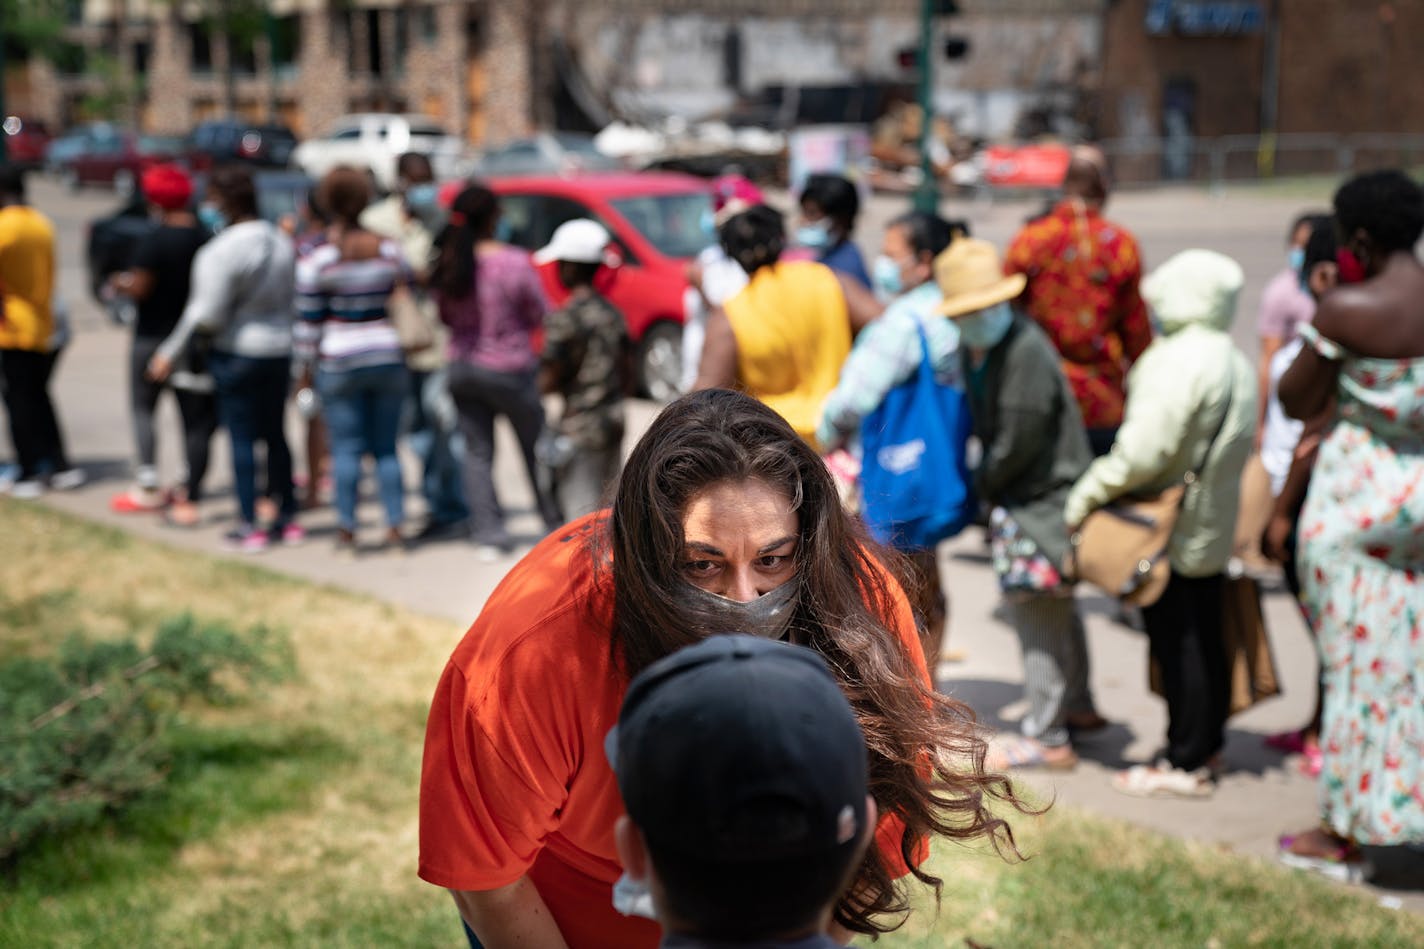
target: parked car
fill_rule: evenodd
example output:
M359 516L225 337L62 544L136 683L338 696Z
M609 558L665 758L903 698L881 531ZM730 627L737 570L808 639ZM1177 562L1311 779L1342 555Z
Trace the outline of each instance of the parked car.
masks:
M308 139L297 145L291 156L292 164L316 180L337 165L348 165L369 170L377 187L388 192L395 184L395 164L399 155L413 151L428 154L438 178L448 178L460 175L464 146L460 139L447 133L435 120L423 116L380 113L350 115L340 120L320 137Z
M595 147L593 136L562 132L558 133L543 133L526 138L516 139L494 148L485 150L476 157L474 173L483 177L522 175L554 175L583 171L620 170L626 167L615 158L604 154Z
M0 124L0 129L4 136L7 162L28 170L38 169L43 165L46 149L52 139L44 122L15 115L9 115Z
M122 197L134 193L140 173L150 165L179 158L183 152L183 141L178 138L143 135L111 126L95 126L93 134L87 137L78 153L66 159L61 166L61 177L72 190L90 184L109 185Z
M110 308L111 314L117 314L118 308L103 298L102 289L110 275L130 267L134 249L139 241L158 226L142 196L136 189L115 212L90 222L86 242L86 257L88 286L96 301ZM254 176L259 213L267 221L282 224L295 217L305 203L313 182L302 173L290 171L259 171ZM193 206L202 203L206 188L205 176L195 176Z
M686 263L710 242L703 225L712 211L710 186L705 180L680 174L650 172L630 173L592 173L561 177L509 177L488 179L489 186L500 196L503 223L511 243L534 251L546 244L557 226L575 218L592 218L611 232L619 262L599 287L626 318L631 338L637 347L635 367L639 389L649 397L665 402L680 393L682 327L690 308L698 305L684 275ZM557 279L554 264L539 268L545 289L554 305L561 305L569 296Z
M297 145L297 138L289 128L278 124L258 124L229 119L201 122L190 133L187 139L185 152L188 165L195 171L205 171L217 164L236 162L271 168L284 168L288 166L292 153Z
M57 176L62 175L64 167L68 162L85 151L91 138L98 134L98 128L113 128L106 123L86 123L69 129L59 136L52 138L46 147L44 159L44 169L47 173Z

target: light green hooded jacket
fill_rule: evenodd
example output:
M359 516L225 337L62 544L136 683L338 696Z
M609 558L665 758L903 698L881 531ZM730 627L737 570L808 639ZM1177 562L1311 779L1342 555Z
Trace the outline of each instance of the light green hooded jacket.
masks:
M1256 415L1256 378L1249 360L1234 346L1228 333L1245 276L1232 259L1206 250L1187 250L1170 259L1142 281L1142 295L1154 315L1161 332L1128 374L1125 416L1110 453L1096 460L1070 491L1065 507L1065 521L1076 526L1092 511L1124 495L1153 494L1181 481L1187 472L1202 466L1199 479L1189 488L1168 550L1173 571L1186 577L1205 577L1222 571L1231 557L1238 510L1240 474L1250 453Z

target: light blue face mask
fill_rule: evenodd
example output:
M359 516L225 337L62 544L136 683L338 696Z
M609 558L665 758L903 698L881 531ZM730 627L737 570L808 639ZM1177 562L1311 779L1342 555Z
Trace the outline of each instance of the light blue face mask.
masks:
M1294 247L1288 251L1288 266L1292 272L1299 273L1305 261L1305 252L1304 248Z
M831 240L831 233L829 221L823 220L813 223L804 224L797 228L794 237L797 244L802 247L814 250L823 250L830 246Z
M1013 311L1009 303L1000 303L957 320L961 343L969 348L979 350L988 350L994 348L1006 335L1013 322Z
M511 240L513 232L512 227L505 218L501 217L496 224L494 231L493 237L497 242L507 243Z
M904 288L901 267L895 260L886 255L882 254L875 259L872 266L872 279L875 290L882 300L888 300L897 296L904 292Z
M422 183L409 186L405 191L404 200L407 207L413 212L421 214L431 213L438 208L438 186L433 183Z
M198 207L196 215L201 225L215 234L227 226L227 218L219 209L210 204L203 204Z

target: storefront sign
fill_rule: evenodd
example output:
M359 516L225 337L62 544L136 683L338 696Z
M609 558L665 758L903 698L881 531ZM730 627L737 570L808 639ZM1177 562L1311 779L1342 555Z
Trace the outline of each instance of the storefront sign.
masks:
M1151 0L1145 19L1146 30L1149 35L1212 36L1239 35L1261 32L1266 18L1262 3L1251 0Z

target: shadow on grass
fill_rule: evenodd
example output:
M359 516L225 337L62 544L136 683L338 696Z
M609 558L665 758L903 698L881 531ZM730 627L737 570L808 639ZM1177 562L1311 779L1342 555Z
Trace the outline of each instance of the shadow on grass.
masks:
M16 898L55 896L82 887L118 885L167 868L175 852L187 843L211 838L225 828L303 805L317 789L356 755L325 732L306 726L205 727L186 723L175 726L166 737L171 756L167 779L118 813L102 816L93 824L52 835L12 861L4 872Z

